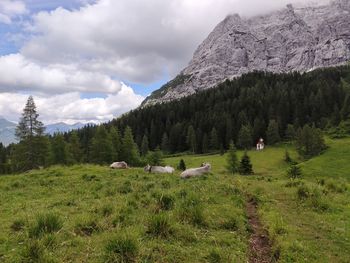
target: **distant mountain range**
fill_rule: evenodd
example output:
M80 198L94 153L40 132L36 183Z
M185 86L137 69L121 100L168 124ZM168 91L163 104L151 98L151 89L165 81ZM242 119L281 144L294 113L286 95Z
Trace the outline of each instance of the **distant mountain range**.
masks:
M15 133L16 126L17 124L0 117L0 142L4 145L6 146L12 143L16 142ZM83 127L88 124L78 123L71 125L61 122L60 123L52 124L46 126L46 133L51 135L55 133L63 133L82 128Z

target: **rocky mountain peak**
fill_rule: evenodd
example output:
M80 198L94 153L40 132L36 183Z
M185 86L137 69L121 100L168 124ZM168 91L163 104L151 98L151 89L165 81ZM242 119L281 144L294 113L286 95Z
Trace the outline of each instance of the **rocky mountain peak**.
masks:
M350 61L350 0L336 0L327 5L321 5L304 7L300 6L287 5L284 9L267 14L244 19L237 14L229 15L221 22L215 28L197 49L187 67L174 79L146 99L143 105L166 102L186 96L215 86L227 79L231 79L252 71L268 71L278 73L295 71L304 72L319 68L341 65Z

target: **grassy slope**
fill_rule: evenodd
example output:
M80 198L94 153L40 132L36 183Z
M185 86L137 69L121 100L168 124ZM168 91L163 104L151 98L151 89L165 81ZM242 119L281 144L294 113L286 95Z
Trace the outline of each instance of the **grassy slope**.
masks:
M303 183L312 190L316 189L322 194L315 200L298 201L296 193L298 187L285 187L289 181L286 177L287 164L283 162L285 146L268 148L263 152L250 152L256 175L250 177L232 176L225 173L225 158L217 155L209 156L181 156L167 159L167 163L176 166L181 158L185 160L187 167L197 166L206 160L213 164L213 173L206 178L181 181L176 175L148 175L140 169L131 169L127 171L111 171L103 167L93 166L55 167L22 175L0 177L0 261L9 262L18 262L30 239L27 232L38 214L52 211L58 214L63 221L63 228L57 233L44 236L38 240L45 249L45 256L53 262L103 262L103 252L106 243L112 236L125 233L135 237L139 245L138 262L210 262L209 254L215 250L221 256L223 262L246 262L247 242L248 237L246 222L244 215L244 192L251 193L259 200L261 217L274 242L274 252L281 262L347 262L350 251L350 193L341 189L350 184L350 139L336 141L328 141L330 148L323 155L301 164L304 174ZM156 193L169 194L175 198L175 207L169 211L163 212L169 216L174 232L168 238L157 238L146 233L150 218L157 210ZM184 192L199 197L204 209L205 225L195 226L189 223L181 223L179 219ZM89 236L79 235L76 225L88 219L97 223L100 230ZM19 219L25 222L24 230L16 232L11 229L13 222ZM223 229L222 224L236 217L237 228L232 230ZM123 195L121 188L127 180L132 186L132 192ZM289 147L292 157L296 158L295 152ZM326 210L319 209L319 204ZM105 210L110 211L103 216Z

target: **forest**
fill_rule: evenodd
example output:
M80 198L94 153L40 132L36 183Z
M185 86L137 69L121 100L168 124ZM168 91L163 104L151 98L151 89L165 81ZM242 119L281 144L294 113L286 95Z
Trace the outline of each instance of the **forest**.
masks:
M250 73L233 80L227 80L219 86L173 102L138 108L110 122L97 126L89 125L79 130L64 134L57 134L53 136L43 136L42 140L36 140L42 153L34 153L38 166L46 166L50 164L93 163L103 164L118 160L125 160L134 165L141 165L140 156L144 156L150 151L160 150L167 154L173 154L186 152L198 154L212 152L225 152L229 147L231 140L239 149L247 149L253 147L259 138L263 138L268 146L284 140L293 140L305 125L319 131L319 129L337 134L346 134L350 132L349 118L350 114L350 66L333 68L321 69L302 74L298 73L278 74L259 72ZM25 150L21 149L23 143L6 147L0 146L0 173L25 169L15 161ZM44 135L42 130L39 135Z

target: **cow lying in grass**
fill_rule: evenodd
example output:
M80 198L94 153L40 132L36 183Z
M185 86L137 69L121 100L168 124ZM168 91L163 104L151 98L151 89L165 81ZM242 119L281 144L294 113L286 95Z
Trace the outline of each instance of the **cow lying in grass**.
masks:
M161 166L151 166L148 164L145 168L144 166L144 170L145 172L154 173L167 173L171 174L176 170L172 167L168 166L163 167Z
M110 165L110 168L115 169L127 169L128 167L127 163L123 161L121 162L115 162Z
M194 168L188 169L181 173L180 177L183 179L194 177L202 176L202 175L210 172L211 166L209 163L203 163L201 167L197 168Z

